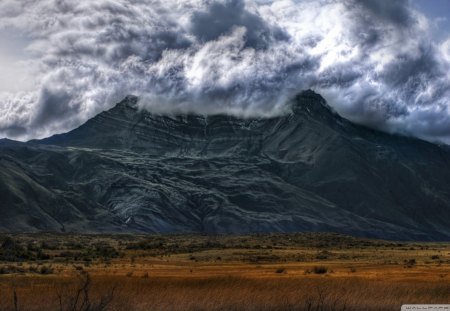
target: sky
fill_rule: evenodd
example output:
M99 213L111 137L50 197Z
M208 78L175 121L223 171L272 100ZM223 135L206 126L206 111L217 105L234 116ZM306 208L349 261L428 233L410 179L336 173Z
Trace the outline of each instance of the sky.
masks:
M435 142L450 144L450 0L234 0L83 0L77 1L55 0L1 0L0 8L0 136L23 141L69 131L131 94L138 96L140 107L156 113L191 113L212 114L223 113L246 117L268 117L288 113L290 100L302 90L311 89L322 95L339 114L354 122L388 132L413 136Z
M426 15L434 29L433 34L437 40L443 40L449 37L450 29L450 0L413 0L412 5L414 6L424 14Z

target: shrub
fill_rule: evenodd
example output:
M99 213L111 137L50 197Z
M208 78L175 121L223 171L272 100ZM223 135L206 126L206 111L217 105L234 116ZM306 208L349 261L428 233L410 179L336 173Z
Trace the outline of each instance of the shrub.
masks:
M0 267L0 274L7 274L11 273L9 268L5 266L1 266L3 267Z
M30 266L29 268L29 272L32 273L39 273L38 268L35 266Z
M40 269L40 273L44 275L51 274L53 274L54 270L52 267L46 266L42 266Z
M46 260L50 259L50 256L44 253L43 253L42 249L38 249L36 255L36 259L41 260Z
M14 266L10 265L8 266L4 266L0 268L0 274L8 274L21 273L25 273L25 269L22 267Z
M286 269L284 268L277 268L275 272L279 274L286 273Z
M51 250L56 250L60 247L59 246L57 241L44 241L41 243L41 247L42 249Z
M320 252L316 255L316 259L320 260L324 260L329 258L332 254L332 253L326 250L324 250Z
M109 245L105 244L98 244L95 246L95 250L93 251L92 252L93 257L101 257L105 259L114 258L120 257L119 256L120 254L119 253L115 248Z
M59 304L59 310L84 311L104 311L109 310L108 306L113 299L116 288L115 286L111 288L103 295L94 300L91 296L91 279L89 274L85 273L80 275L80 282L78 287L74 291L62 292L58 292L57 297Z
M416 260L414 259L408 259L410 260L406 260L404 261L405 265L407 268L411 268L416 265Z
M21 244L8 237L2 242L0 249L0 260L6 261L15 262L31 259L33 257L31 253L29 253L23 246L19 245Z
M316 266L313 268L313 272L316 274L326 274L328 272L328 268L324 266Z

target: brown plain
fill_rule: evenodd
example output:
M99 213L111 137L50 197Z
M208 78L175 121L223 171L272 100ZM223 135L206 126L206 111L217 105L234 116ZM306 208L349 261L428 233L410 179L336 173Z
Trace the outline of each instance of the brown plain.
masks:
M307 233L302 234L268 234L241 236L156 235L56 235L52 234L0 235L0 242L8 240L16 243L7 250L2 250L3 255L16 251L17 259L4 257L0 264L0 310L83 310L87 311L110 310L271 310L398 310L404 303L450 304L450 243L409 243L362 239L327 233ZM88 304L83 294L88 294ZM78 292L79 300L74 304Z

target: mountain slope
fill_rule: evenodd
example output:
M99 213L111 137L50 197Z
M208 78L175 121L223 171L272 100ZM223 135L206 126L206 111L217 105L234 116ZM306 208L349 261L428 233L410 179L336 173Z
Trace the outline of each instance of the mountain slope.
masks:
M365 236L395 239L445 240L450 238L450 152L445 148L415 139L385 134L352 124L336 115L319 95L307 90L293 100L292 113L280 117L261 119L242 119L226 115L206 116L193 115L175 116L161 116L138 110L135 97L130 96L110 110L103 112L71 132L28 143L0 141L0 194L2 198L0 205L0 227L6 231L28 230L113 231L234 233L269 231L334 231Z

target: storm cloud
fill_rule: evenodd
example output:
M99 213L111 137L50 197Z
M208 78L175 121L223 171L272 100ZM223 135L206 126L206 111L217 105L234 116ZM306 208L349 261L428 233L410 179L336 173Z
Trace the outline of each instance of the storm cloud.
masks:
M288 102L296 93L310 88L321 94L338 113L355 122L386 131L412 135L428 140L450 143L450 41L436 42L432 40L430 22L406 0L377 1L373 0L250 0L190 0L186 1L130 0L67 1L63 0L1 0L0 8L0 136L24 140L43 137L72 129L130 94L138 95L140 107L157 113L192 112L206 114L224 113L243 116L271 116L286 113L289 109Z

